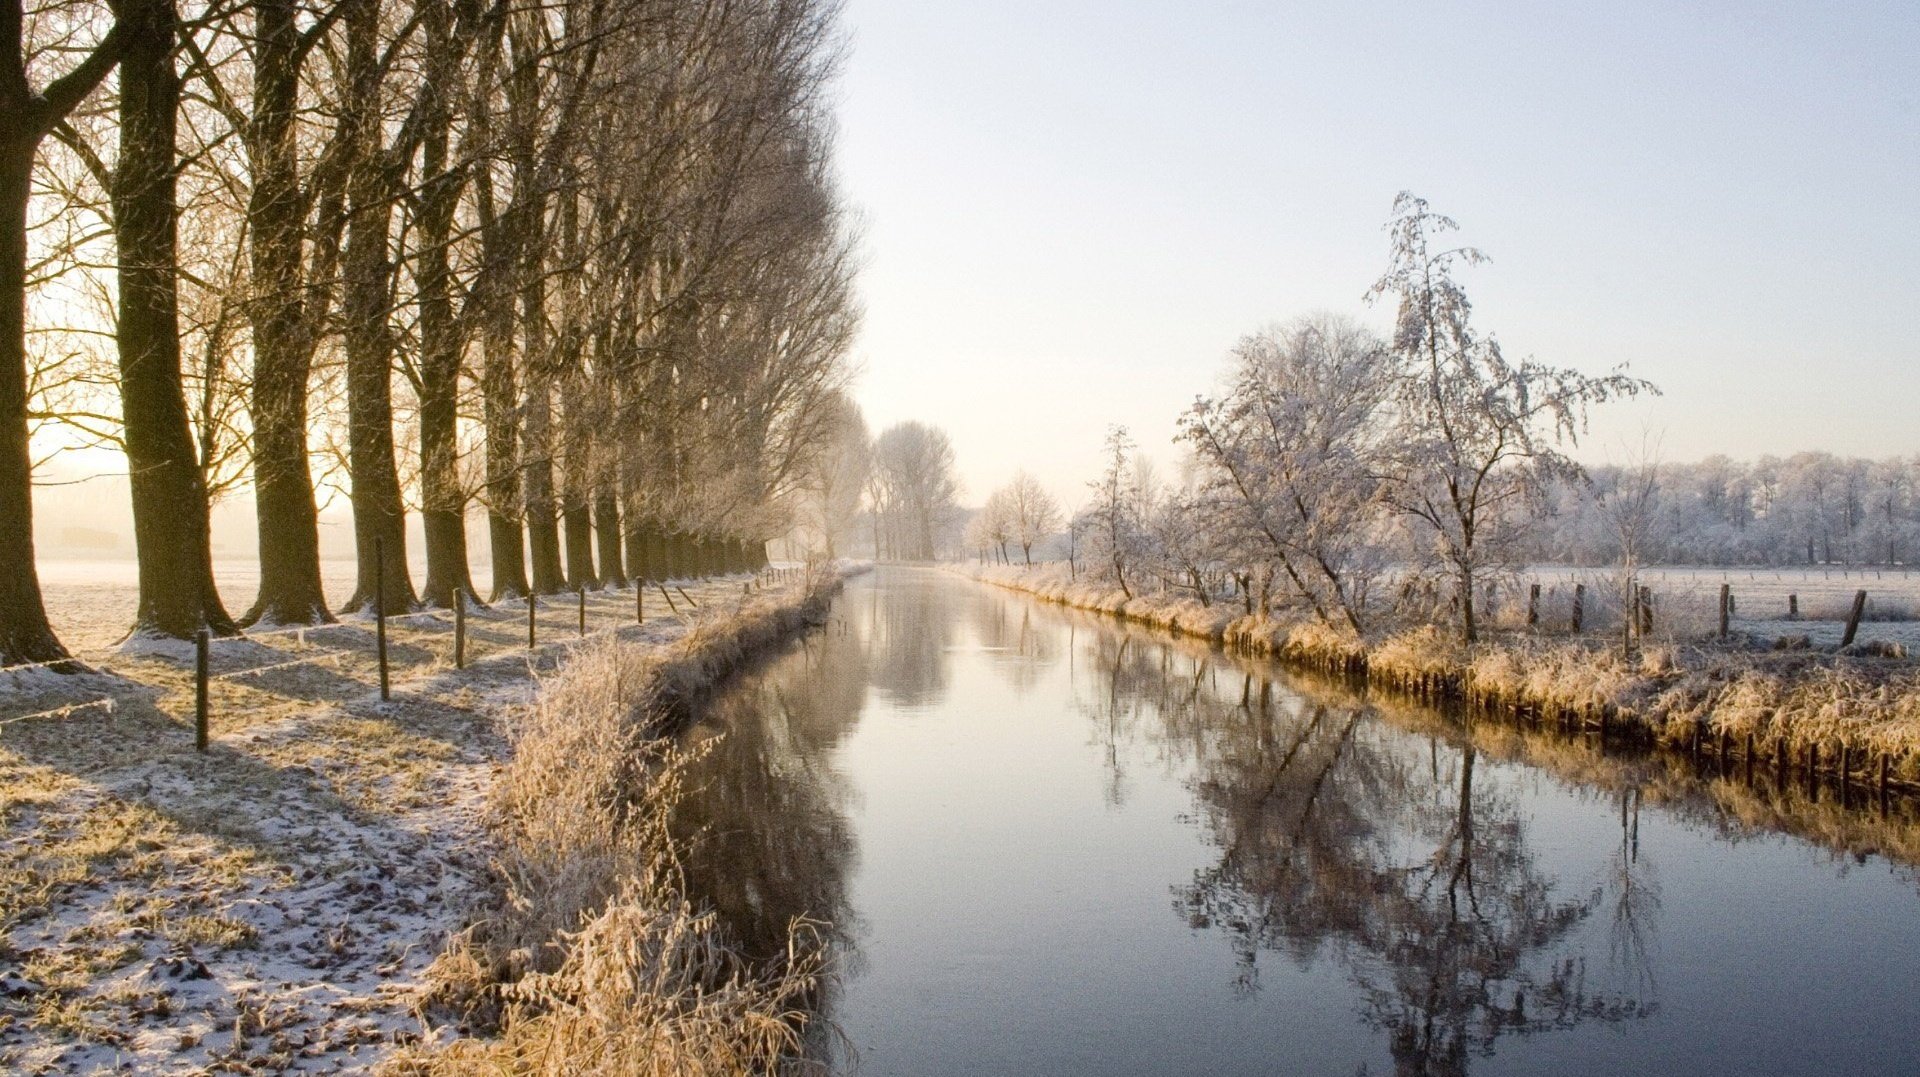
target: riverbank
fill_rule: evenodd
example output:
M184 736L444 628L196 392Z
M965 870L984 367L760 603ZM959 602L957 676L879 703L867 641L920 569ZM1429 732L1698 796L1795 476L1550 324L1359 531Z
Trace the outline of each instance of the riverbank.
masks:
M1612 639L1501 634L1470 648L1440 629L1424 626L1364 639L1311 623L1248 615L1239 607L1162 595L1128 596L1110 585L1071 578L1061 565L1034 568L976 567L965 571L977 580L1076 608L1098 611L1276 659L1292 667L1366 684L1371 689L1434 705L1457 706L1520 723L1633 739L1732 765L1822 777L1846 786L1907 793L1920 789L1920 665L1908 659L1769 650L1743 644L1677 640L1654 641L1627 657Z
M625 731L607 744L642 743L667 704L722 676L752 652L803 626L837 576L750 585L746 576L701 581L647 606L645 624L633 624L634 597L593 596L591 632L577 632L571 604L540 605L542 647L524 650L526 613L470 619L468 645L481 657L455 669L450 640L429 635L423 622L394 634L392 699L381 700L362 625L243 643L220 659L244 664L216 682L210 751L193 751L191 665L148 648L83 677L32 671L8 675L11 712L46 711L64 700L109 699L89 710L8 721L0 739L0 1068L23 1073L92 1072L129 1066L137 1072L315 1072L426 1065L489 1023L437 1019L427 1004L454 999L451 955L485 953L469 925L512 888L502 871L521 871L567 813L539 796L595 790L602 811L620 804L603 778L626 757L560 754L553 715L581 713L589 690L609 692ZM489 968L490 982L527 985L514 1004L532 1014L536 973L566 968L568 952L551 932L524 965ZM681 944L720 954L685 907L675 914ZM642 781L636 802L652 803L672 785ZM489 1025L513 1029L503 1005ZM550 926L571 927L560 909Z

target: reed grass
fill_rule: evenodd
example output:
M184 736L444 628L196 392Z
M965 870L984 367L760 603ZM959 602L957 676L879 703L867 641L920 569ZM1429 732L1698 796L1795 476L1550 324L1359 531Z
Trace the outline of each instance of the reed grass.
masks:
M1404 627L1368 639L1314 622L1279 616L1221 616L1221 607L1156 596L1115 599L1096 583L1061 580L1057 574L975 570L974 578L1058 603L1094 610L1208 639L1247 653L1271 656L1293 667L1363 682L1373 688L1431 704L1463 705L1479 713L1640 738L1675 749L1716 751L1723 735L1742 752L1751 734L1758 752L1776 752L1798 763L1811 751L1816 770L1860 782L1878 782L1882 757L1890 785L1920 788L1920 665L1899 658L1758 650L1731 644L1673 641L1649 644L1625 655L1617 642L1599 638L1550 638L1509 631L1470 647L1431 623Z
M462 1036L434 1035L387 1063L387 1073L429 1075L745 1074L779 1071L798 1062L811 1018L808 1007L823 968L822 933L806 921L791 924L785 959L758 966L742 957L714 916L687 893L667 821L682 792L687 754L665 737L689 702L764 647L817 619L833 578L810 578L797 601L792 594L744 598L731 609L706 608L686 635L663 649L644 649L605 640L583 646L552 676L508 732L513 754L496 782L488 811L497 891L469 927L450 942L433 967L422 1019L440 1017L471 1031Z

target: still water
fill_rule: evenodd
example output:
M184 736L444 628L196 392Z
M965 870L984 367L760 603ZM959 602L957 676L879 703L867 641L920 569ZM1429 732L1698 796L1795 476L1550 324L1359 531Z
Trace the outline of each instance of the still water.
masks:
M696 837L691 876L751 947L767 950L794 915L830 921L836 976L820 1006L837 1032L816 1047L835 1068L874 1075L1920 1073L1920 885L1912 868L1861 848L1915 848L1913 823L1897 805L1891 819L1740 774L1698 779L1668 761L1607 756L1591 744L1456 723L1411 709L1373 709L1351 694L1291 678L1270 666L932 571L895 569L852 580L825 626L715 701L694 738L725 732L701 766L680 826Z

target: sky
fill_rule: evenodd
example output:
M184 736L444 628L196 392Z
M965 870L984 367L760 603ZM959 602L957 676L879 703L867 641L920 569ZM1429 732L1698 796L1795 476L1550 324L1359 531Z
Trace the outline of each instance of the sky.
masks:
M1597 373L1622 364L1661 387L1661 398L1599 412L1577 455L1591 463L1629 459L1650 443L1666 461L1816 449L1870 456L1920 453L1920 3L1341 4L848 0L849 57L839 88L841 184L863 223L865 262L857 396L873 429L916 418L951 434L969 504L1027 468L1071 505L1083 501L1109 424L1126 424L1142 447L1171 465L1175 415L1215 384L1234 340L1275 321L1319 310L1343 311L1385 329L1393 311L1362 300L1387 263L1385 221L1396 193L1410 189L1462 224L1461 239L1492 257L1463 278L1480 323L1510 354Z

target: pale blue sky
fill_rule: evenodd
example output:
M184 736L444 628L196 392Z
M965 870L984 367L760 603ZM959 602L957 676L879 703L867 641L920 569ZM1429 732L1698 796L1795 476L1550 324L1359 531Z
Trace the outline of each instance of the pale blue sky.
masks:
M1667 391L1664 400L1604 415L1583 456L1618 459L1650 429L1667 459L1817 448L1879 456L1920 449L1920 4L1384 4L933 2L849 0L852 54L840 91L842 180L867 225L860 399L874 428L916 417L949 430L973 502L1023 465L1078 502L1108 422L1124 422L1165 461L1175 413L1212 383L1233 340L1267 322L1320 308L1350 311L1383 326L1391 312L1360 303L1387 256L1382 225L1395 192L1408 187L1463 223L1463 237L1494 258L1467 278L1481 320L1513 353L1596 371L1624 361Z

